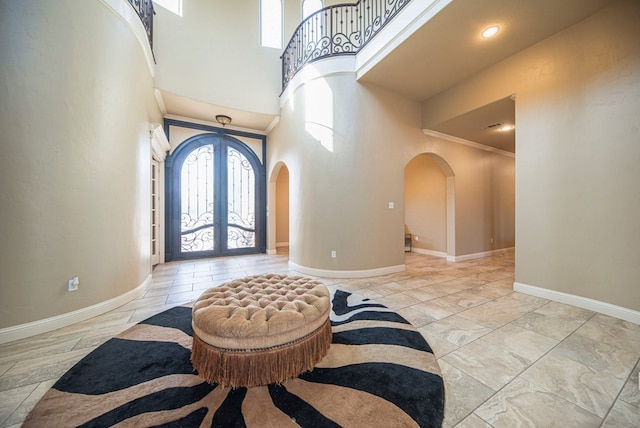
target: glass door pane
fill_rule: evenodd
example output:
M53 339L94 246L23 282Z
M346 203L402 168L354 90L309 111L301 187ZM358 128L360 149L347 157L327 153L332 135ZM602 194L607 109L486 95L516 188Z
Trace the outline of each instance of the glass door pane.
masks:
M256 194L255 173L249 160L240 152L228 146L227 159L227 171L228 179L227 202L228 209L227 214L227 249L252 248L256 246Z
M181 170L181 207L180 220L181 228L180 233L181 253L190 252L211 251L215 250L214 237L214 148L213 143L196 148L186 157Z

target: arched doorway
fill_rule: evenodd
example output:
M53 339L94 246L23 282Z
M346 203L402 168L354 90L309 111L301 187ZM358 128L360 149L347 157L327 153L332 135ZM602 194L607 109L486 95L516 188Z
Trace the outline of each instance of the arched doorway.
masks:
M280 169L276 181L276 249L285 249L288 253L289 241L289 170L284 164Z
M425 153L416 156L405 166L405 231L411 234L412 244L412 251L425 254L446 258L452 261L455 257L455 177L452 169L444 159L437 155L430 153Z
M289 241L290 223L289 183L290 183L289 170L283 162L278 162L271 171L269 182L269 220L268 233L269 237L268 244L268 254L288 253Z
M182 143L167 160L166 172L169 182L167 193L167 230L166 259L173 260L256 253L265 251L265 203L262 167L255 153L242 142L228 135L213 133L196 135Z

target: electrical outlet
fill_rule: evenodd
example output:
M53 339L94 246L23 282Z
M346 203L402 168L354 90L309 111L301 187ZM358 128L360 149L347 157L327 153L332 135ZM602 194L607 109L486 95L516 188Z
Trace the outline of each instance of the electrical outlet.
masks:
M333 250L331 252L331 258L335 258L337 257L336 252L337 251Z
M415 238L416 241L419 241L419 236L416 235Z
M77 291L79 287L79 278L76 276L68 281L68 292Z

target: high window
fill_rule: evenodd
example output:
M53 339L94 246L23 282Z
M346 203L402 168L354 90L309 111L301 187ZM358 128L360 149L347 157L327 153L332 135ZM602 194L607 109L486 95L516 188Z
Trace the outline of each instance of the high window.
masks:
M302 18L303 20L315 12L323 8L323 0L302 0Z
M282 12L282 0L261 0L260 4L261 28L261 45L267 47L282 49L282 29L283 25Z
M179 16L182 16L182 0L153 0L153 3L157 5L161 6Z

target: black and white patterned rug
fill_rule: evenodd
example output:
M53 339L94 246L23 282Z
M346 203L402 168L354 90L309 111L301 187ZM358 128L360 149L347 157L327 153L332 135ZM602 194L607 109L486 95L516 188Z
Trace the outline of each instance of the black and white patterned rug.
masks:
M103 344L70 369L45 395L28 416L23 426L74 426L93 427L122 426L241 427L272 427L299 426L308 427L441 426L444 408L444 386L436 360L428 344L410 323L389 308L357 295L337 290L332 296L331 320L333 339L328 355L311 371L280 385L231 389L205 383L194 371L190 362L192 336L191 307L175 307L150 318Z

